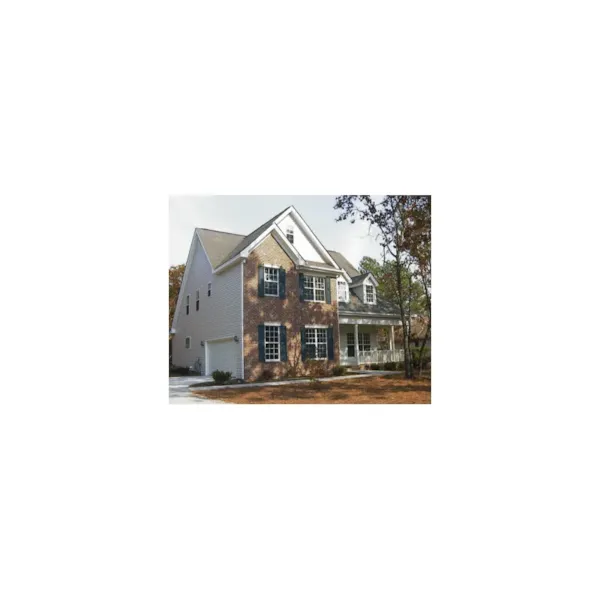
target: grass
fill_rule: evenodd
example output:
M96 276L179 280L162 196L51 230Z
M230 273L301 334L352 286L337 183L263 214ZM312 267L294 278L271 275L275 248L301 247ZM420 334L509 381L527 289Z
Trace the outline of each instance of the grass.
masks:
M383 375L360 379L294 384L281 386L215 390L215 389L193 392L203 397L238 404L431 404L431 384L429 379L406 380L400 375Z

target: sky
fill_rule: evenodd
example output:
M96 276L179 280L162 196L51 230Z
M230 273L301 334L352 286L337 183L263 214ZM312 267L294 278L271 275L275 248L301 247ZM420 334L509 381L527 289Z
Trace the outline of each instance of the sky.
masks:
M374 238L374 234L369 235L368 225L360 221L350 225L349 220L337 223L335 219L339 211L334 210L335 196L171 196L170 201L169 257L170 265L185 264L195 227L205 228L247 235L290 205L294 206L326 248L340 252L357 267L363 256L371 256L380 259L380 247Z

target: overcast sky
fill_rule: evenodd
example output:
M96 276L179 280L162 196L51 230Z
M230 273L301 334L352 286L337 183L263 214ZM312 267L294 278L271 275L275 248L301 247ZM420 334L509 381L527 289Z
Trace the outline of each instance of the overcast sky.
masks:
M372 235L368 234L368 225L360 221L352 224L348 221L335 223L336 214L340 212L334 210L335 196L201 196L174 196L170 198L170 246L169 251L170 265L182 264L186 262L194 228L206 228L247 235L271 218L291 205L295 207L325 247L329 250L337 250L343 254L356 266L365 254L380 259L380 248Z

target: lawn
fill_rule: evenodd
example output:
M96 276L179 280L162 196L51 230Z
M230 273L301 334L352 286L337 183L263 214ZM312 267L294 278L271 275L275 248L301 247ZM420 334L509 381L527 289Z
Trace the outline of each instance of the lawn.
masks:
M217 399L232 403L243 404L390 404L431 404L431 384L429 379L406 380L400 374L356 379L287 385L270 387L216 389L204 389L192 392L204 398Z

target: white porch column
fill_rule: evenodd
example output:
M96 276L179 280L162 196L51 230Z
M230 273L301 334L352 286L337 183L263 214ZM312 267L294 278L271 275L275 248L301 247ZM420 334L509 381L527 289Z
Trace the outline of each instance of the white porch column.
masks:
M394 351L395 349L394 329L394 327L392 324L390 327L390 350Z
M356 364L358 365L360 364L359 359L359 350L358 331L359 327L356 323L354 327L355 345L355 350Z

